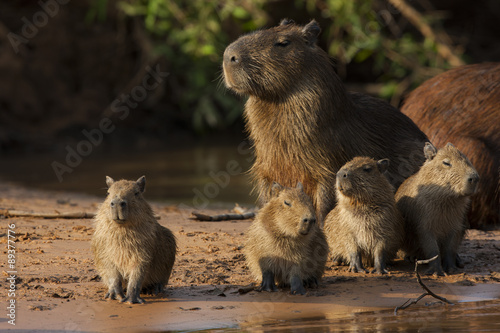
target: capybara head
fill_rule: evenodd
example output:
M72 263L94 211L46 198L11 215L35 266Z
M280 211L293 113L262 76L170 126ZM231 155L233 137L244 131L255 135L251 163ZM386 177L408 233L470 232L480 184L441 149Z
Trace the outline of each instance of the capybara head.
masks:
M479 180L479 175L467 157L454 146L453 144L449 143L444 147L438 150L431 143L427 142L424 148L424 153L426 161L419 172L424 178L426 184L433 184L438 185L434 190L444 191L445 195L455 194L458 196L469 196L475 193Z
M368 202L381 194L380 191L392 188L390 184L383 174L387 169L390 163L388 159L384 159L377 161L368 157L356 157L348 162L337 172L336 183L337 192L339 197L344 196L353 199L358 202Z
M309 75L315 75L311 73L312 64L318 62L315 58L328 56L315 44L321 29L315 20L304 26L297 25L291 20L283 19L280 25L266 30L261 30L242 36L227 47L224 53L223 62L223 70L225 83L228 88L240 94L257 96L263 99L280 99L292 92L295 84L300 81L296 78L303 78ZM320 62L324 64L324 59Z
M131 181L125 180L115 181L110 177L106 175L106 183L108 187L108 196L104 204L109 206L109 213L112 220L117 223L122 224L130 220L133 213L138 210L138 206L145 203L144 198L141 196L145 189L145 185L146 181L145 176L140 177L137 181Z
M316 223L316 217L314 208L310 197L304 192L303 185L299 182L295 188L285 187L275 182L272 187L271 192L272 199L267 203L273 210L273 216L275 217L276 227L281 234L294 237L308 235L313 227Z

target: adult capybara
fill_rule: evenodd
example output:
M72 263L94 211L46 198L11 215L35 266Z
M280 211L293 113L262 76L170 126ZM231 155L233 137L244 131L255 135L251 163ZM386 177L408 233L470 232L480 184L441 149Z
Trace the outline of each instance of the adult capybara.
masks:
M447 142L451 142L468 157L481 176L477 192L472 198L469 219L470 225L475 228L499 225L500 219L500 63L485 63L458 67L441 74L425 82L407 97L402 108L402 112L409 116L428 136L435 146L444 146Z
M444 272L450 272L460 265L457 251L466 230L466 214L470 202L470 198L476 191L479 180L479 175L466 156L450 143L438 151L432 144L427 143L423 151L427 159L418 172L405 180L398 190L395 196L397 205L405 220L405 239L403 248L407 255L419 259L429 259L439 254L438 259L431 262L427 274L433 274L444 275Z
M170 230L162 226L156 221L151 208L142 195L145 189L145 177L143 176L136 181L119 180L115 182L111 177L106 177L106 182L108 186L108 196L99 209L95 218L95 232L92 239L91 246L96 267L103 281L109 289L105 298L115 299L119 297L121 302L138 303L145 303L140 296L141 290L148 293L155 294L162 292L169 279L175 259L177 247L175 237ZM126 298L123 292L122 282L126 284Z
M357 157L344 165L338 172L336 180L337 205L327 216L325 220L325 232L331 252L335 261L340 261L349 264L349 270L354 272L365 271L362 262L373 264L374 268L371 272L382 274L387 273L386 262L395 256L403 241L404 223L401 215L396 206L394 196L394 189L383 174L389 166L389 160L385 159L377 161L367 157Z
M281 287L290 286L292 294L306 294L304 286L317 286L318 282L323 274L328 254L328 247L326 238L316 221L315 212L311 200L303 190L302 184L298 183L297 188L288 188L275 183L272 187L271 199L259 210L254 221L248 230L247 241L244 250L248 267L256 279L262 279L260 290L277 291L275 281Z
M384 101L360 93L348 93L336 73L327 53L315 44L321 29L315 20L304 26L297 25L293 21L283 20L279 26L264 30L260 30L241 37L226 48L223 63L224 80L227 87L238 94L249 96L245 108L247 128L255 149L256 159L251 171L255 181L261 204L270 199L270 189L274 180L286 186L293 186L299 181L303 183L306 193L311 196L320 222L335 205L335 173L343 165L356 156L369 156L377 159L388 158L392 161L387 174L392 184L397 187L406 178L415 172L424 160L422 149L427 138L410 119Z

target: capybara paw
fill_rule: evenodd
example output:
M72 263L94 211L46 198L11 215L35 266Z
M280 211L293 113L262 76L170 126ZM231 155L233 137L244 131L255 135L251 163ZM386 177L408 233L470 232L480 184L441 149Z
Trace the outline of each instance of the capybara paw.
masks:
M291 294L294 295L304 295L306 294L306 290L303 285L299 285L294 287L292 285L291 290Z
M108 291L105 296L105 299L109 299L114 300L119 299L121 300L125 298L125 295L121 292L117 292L113 290L114 291Z
M447 274L441 269L437 269L433 267L431 267L424 273L427 275L442 276L446 276Z
M256 290L261 291L273 292L278 291L278 289L274 283L261 283L260 287Z
M386 269L382 268L375 268L370 272L373 274L380 274L378 275L388 274L388 271Z
M306 290L303 285L302 281L299 277L295 276L293 277L292 277L290 285L291 285L291 294L294 295L304 295L306 292Z
M351 265L348 270L350 272L356 273L360 272L367 273L368 271L361 266Z
M135 304L141 304L145 303L145 300L139 296L133 296L127 295L127 296L120 301L120 302L124 303Z

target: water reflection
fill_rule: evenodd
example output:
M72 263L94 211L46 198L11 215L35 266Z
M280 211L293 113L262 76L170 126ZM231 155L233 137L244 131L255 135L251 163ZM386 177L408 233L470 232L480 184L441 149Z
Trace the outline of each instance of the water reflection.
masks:
M500 300L468 303L462 303L450 306L439 303L428 306L419 305L399 312L395 316L393 309L364 312L355 312L348 315L335 312L321 314L299 319L291 317L277 320L269 320L263 323L250 323L241 328L246 331L257 332L500 332Z
M26 186L51 190L61 190L86 193L101 196L105 196L105 174L114 178L136 179L144 174L147 178L146 199L175 203L184 203L193 207L193 200L204 203L208 200L210 205L224 203L231 206L236 202L243 204L255 204L255 198L250 196L251 188L249 176L245 173L250 167L252 160L252 154L247 144L233 143L224 146L200 145L194 147L170 149L164 151L142 152L122 152L118 153L97 151L84 159L82 163L69 172L62 175L63 181L59 182L52 166L53 161L64 163L65 154L59 154L32 156L3 157L0 166L0 178L4 181L12 181Z

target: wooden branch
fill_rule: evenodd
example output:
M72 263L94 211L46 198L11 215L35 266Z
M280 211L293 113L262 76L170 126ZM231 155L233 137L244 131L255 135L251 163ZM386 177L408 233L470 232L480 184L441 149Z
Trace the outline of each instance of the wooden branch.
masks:
M81 212L68 212L62 213L58 212L52 213L30 212L17 210L5 209L0 209L0 214L7 218L12 217L29 217L33 218L56 219L91 219L95 217L95 213ZM155 214L154 216L158 221L161 217Z
M213 215L213 216L193 211L192 214L195 217L190 219L201 221L215 221L236 220L241 220L250 219L255 217L255 213L253 212L249 212L242 214L231 213L227 214Z
M453 66L460 66L466 64L456 55L455 55L451 47L444 42L440 41L438 37L429 24L427 24L421 14L403 0L388 0L394 7L400 11L403 16L421 32L423 36L430 39L436 44L437 48L438 54L449 62Z
M397 311L405 309L414 304L415 304L423 298L427 296L431 296L441 301L451 305L455 304L451 302L445 298L438 295L431 291L422 281L418 271L418 264L427 264L435 260L440 256L437 255L432 258L424 260L417 260L415 263L415 271L417 280L420 285L426 292L421 295L415 300L410 302L410 299L406 301L403 305L396 307L393 314L397 315Z

